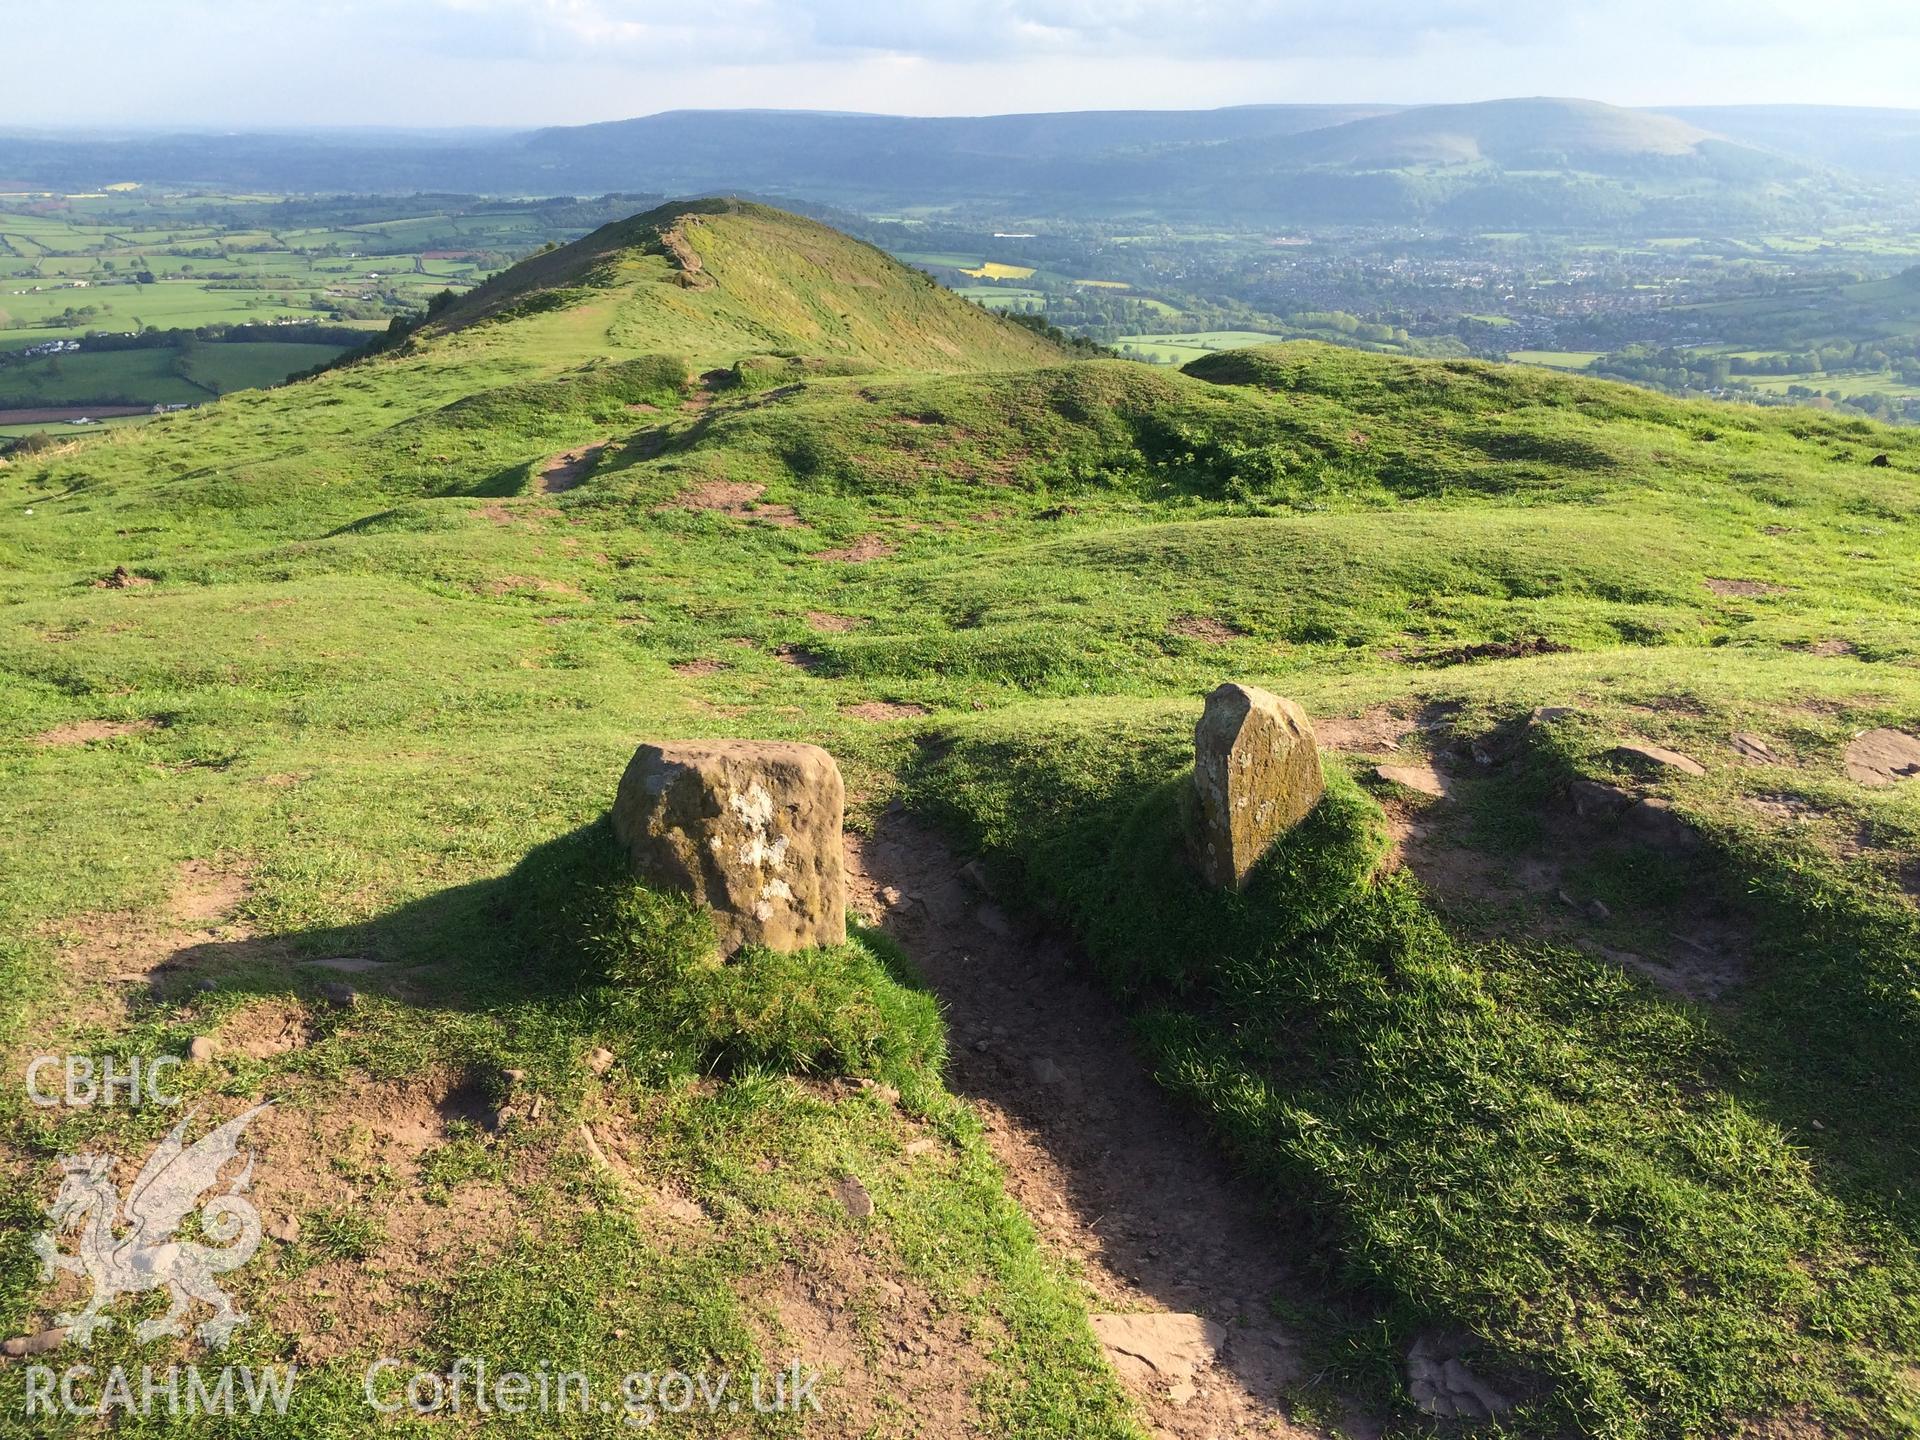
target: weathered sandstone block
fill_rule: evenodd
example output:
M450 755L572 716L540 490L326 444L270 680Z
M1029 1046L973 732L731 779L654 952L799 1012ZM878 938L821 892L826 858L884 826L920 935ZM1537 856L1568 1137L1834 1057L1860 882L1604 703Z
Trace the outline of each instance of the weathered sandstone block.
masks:
M621 779L612 814L615 833L630 854L635 875L654 884L688 891L713 911L726 955L749 943L785 951L845 941L844 788L836 763L823 748L794 743L723 740L642 744Z
M1253 687L1227 683L1210 693L1195 733L1194 802L1190 838L1194 861L1209 885L1238 888L1270 846L1315 807L1323 792L1323 777L1314 732L1304 712L1293 702Z

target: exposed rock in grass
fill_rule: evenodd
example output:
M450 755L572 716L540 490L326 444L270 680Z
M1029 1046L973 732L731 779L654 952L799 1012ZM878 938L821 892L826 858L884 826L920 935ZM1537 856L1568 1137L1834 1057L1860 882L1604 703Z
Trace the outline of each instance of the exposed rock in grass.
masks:
M1653 771L1672 770L1695 776L1706 774L1705 767L1687 755L1640 739L1634 739L1610 749L1609 756L1633 768Z
M1320 800L1324 783L1314 731L1306 715L1296 703L1253 687L1228 682L1211 692L1195 732L1195 762L1189 842L1194 861L1209 885L1238 888L1272 843L1306 816Z
M1777 793L1765 793L1743 797L1746 804L1773 819L1785 821L1796 821L1818 813L1821 807L1801 796Z
M1782 764L1787 762L1762 737L1744 732L1735 732L1730 738L1730 744L1737 754L1748 760L1764 764Z
M1406 765L1383 765L1375 767L1374 774L1381 779L1436 798L1446 797L1452 787L1446 777L1429 764L1410 764Z
M1683 853L1698 848L1701 837L1668 800L1654 796L1639 796L1630 790L1589 779L1576 779L1569 784L1566 798L1578 819L1616 823L1629 837L1652 848L1671 853Z
M1441 1418L1492 1419L1512 1409L1511 1401L1475 1376L1457 1356L1443 1356L1442 1349L1431 1337L1421 1337L1412 1345L1407 1358L1408 1390L1417 1407L1424 1413Z
M845 940L845 882L842 852L843 784L834 759L818 746L738 740L649 743L638 748L620 783L613 809L613 827L640 878L689 893L713 912L724 954L750 943L785 951L841 943Z
M1652 848L1672 853L1686 853L1699 848L1701 841L1699 834L1668 800L1648 795L1636 801L1622 814L1622 825L1633 837Z
M1878 728L1858 735L1845 751L1845 769L1850 779L1867 786L1880 787L1920 776L1920 738L1892 728Z
M867 1219L874 1213L874 1203L869 1192L857 1177L846 1174L837 1183L835 1189L836 1196L849 1216L856 1219Z

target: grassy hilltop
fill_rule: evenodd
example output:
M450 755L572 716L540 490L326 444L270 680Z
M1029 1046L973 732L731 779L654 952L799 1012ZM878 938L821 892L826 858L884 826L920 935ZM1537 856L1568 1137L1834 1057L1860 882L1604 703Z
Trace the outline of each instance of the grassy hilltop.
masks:
M281 1097L256 1130L258 1204L302 1227L230 1279L254 1317L235 1353L310 1371L281 1434L358 1433L368 1358L538 1355L595 1373L779 1362L836 1314L856 1333L827 1389L832 1434L1137 1435L1147 1424L1089 1333L1087 1287L1009 1197L988 1134L943 1078L949 1036L936 998L878 928L833 951L706 964L698 918L619 879L599 820L637 739L705 733L812 739L840 757L861 828L897 802L985 861L997 895L1075 936L1158 1077L1231 1153L1304 1285L1272 1306L1308 1350L1285 1404L1308 1432L1428 1433L1400 1366L1418 1336L1464 1334L1525 1435L1920 1434L1919 1125L1920 783L1863 784L1846 760L1858 732L1920 725L1920 436L1818 415L1684 404L1625 387L1478 364L1403 361L1305 344L1216 354L1175 373L1069 356L825 227L750 204L692 201L613 225L484 284L387 355L0 467L0 817L0 1040L17 1072L31 1054L220 1051L182 1074L203 1105ZM1177 796L1200 693L1231 676L1293 695L1323 727L1329 799L1237 900L1199 893L1177 861ZM13 1198L0 1254L0 1326L26 1334L57 1308L28 1251L58 1153L145 1153L172 1114L37 1110L9 1091L0 1156ZM1584 778L1671 801L1680 855L1570 814L1563 796ZM1698 768L1643 769L1624 742L1682 751ZM19 1367L0 1368L0 1426L15 1423ZM865 1221L834 1199L849 1174L874 1198ZM89 1357L138 1358L124 1323Z

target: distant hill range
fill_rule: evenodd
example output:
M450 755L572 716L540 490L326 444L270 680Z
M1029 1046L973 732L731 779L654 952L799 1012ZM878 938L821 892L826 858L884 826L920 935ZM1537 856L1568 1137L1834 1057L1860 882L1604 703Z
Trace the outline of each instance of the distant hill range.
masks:
M1456 105L1267 105L1199 111L1113 111L927 119L810 111L676 111L605 124L469 136L380 134L93 136L0 133L0 176L23 185L72 190L128 180L298 191L445 191L522 195L621 191L758 193L871 210L916 204L977 204L1002 211L1057 214L1151 213L1273 223L1416 223L1574 227L1630 222L1733 225L1828 217L1876 189L1920 180L1920 111L1740 107L1655 113L1569 99L1518 99Z

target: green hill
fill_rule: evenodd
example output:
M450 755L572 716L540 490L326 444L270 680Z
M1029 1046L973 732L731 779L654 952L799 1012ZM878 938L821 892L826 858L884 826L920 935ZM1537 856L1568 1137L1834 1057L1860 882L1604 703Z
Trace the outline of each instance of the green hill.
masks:
M1280 1277L1220 1319L1235 1336L1187 1419L1245 1390L1255 1415L1311 1433L1434 1434L1406 1366L1414 1346L1445 1344L1512 1402L1504 1434L1645 1437L1920 1434L1920 1065L1920 782L1863 783L1848 757L1862 731L1920 727L1920 435L1813 413L1708 406L1513 366L1404 361L1304 343L1212 355L1179 372L1068 357L820 225L748 204L685 201L539 257L436 316L393 353L12 461L0 469L0 1000L5 1056L216 1052L175 1073L194 1104L222 1111L272 1093L251 1191L266 1218L301 1222L228 1282L253 1317L232 1358L302 1367L285 1434L361 1433L366 1364L536 1357L614 1388L623 1373L826 1363L824 1433L1139 1436L1179 1415L1114 1373L1088 1312L1216 1308L1231 1277ZM860 832L921 825L956 848L843 948L712 964L696 915L623 879L601 817L638 740L696 734L810 740L841 759ZM1187 1238L1186 1204L1144 1215L1086 1168L1129 1156L1125 1112L1043 1160L1009 1140L1060 1111L1099 1118L1099 1076L1046 1076L1046 1029L996 1036L993 1015L1062 970L1031 924L1080 956L1163 1090L1233 1159L1257 1239ZM1234 677L1298 698L1321 728L1330 795L1238 898L1201 892L1179 860L1179 797L1201 693ZM0 1327L30 1334L80 1292L41 1283L30 1243L63 1153L145 1154L178 1117L151 1109L47 1110L0 1098ZM1644 832L1575 814L1582 783L1623 787L1667 819ZM970 856L1007 914L930 908ZM196 1350L104 1331L88 1363L158 1363ZM949 991L984 937L1020 960L965 997ZM498 1434L551 1434L536 1415L495 1415ZM1187 1176L1206 1206L1226 1191L1212 1166ZM792 1418L742 1417L746 1434L794 1434ZM0 1407L17 1412L23 1368L6 1365Z
M440 315L429 334L453 334L484 320L564 312L563 332L586 351L615 347L685 355L702 366L758 353L864 361L901 370L977 370L1039 364L1058 352L1030 332L957 299L922 273L816 222L742 200L677 202L602 229L505 272Z
M1419 107L1386 115L1362 118L1267 144L1301 163L1345 165L1361 169L1390 169L1404 166L1491 163L1519 170L1562 166L1610 173L1650 161L1700 156L1713 137L1707 132L1669 116L1627 109L1584 100L1537 98Z

